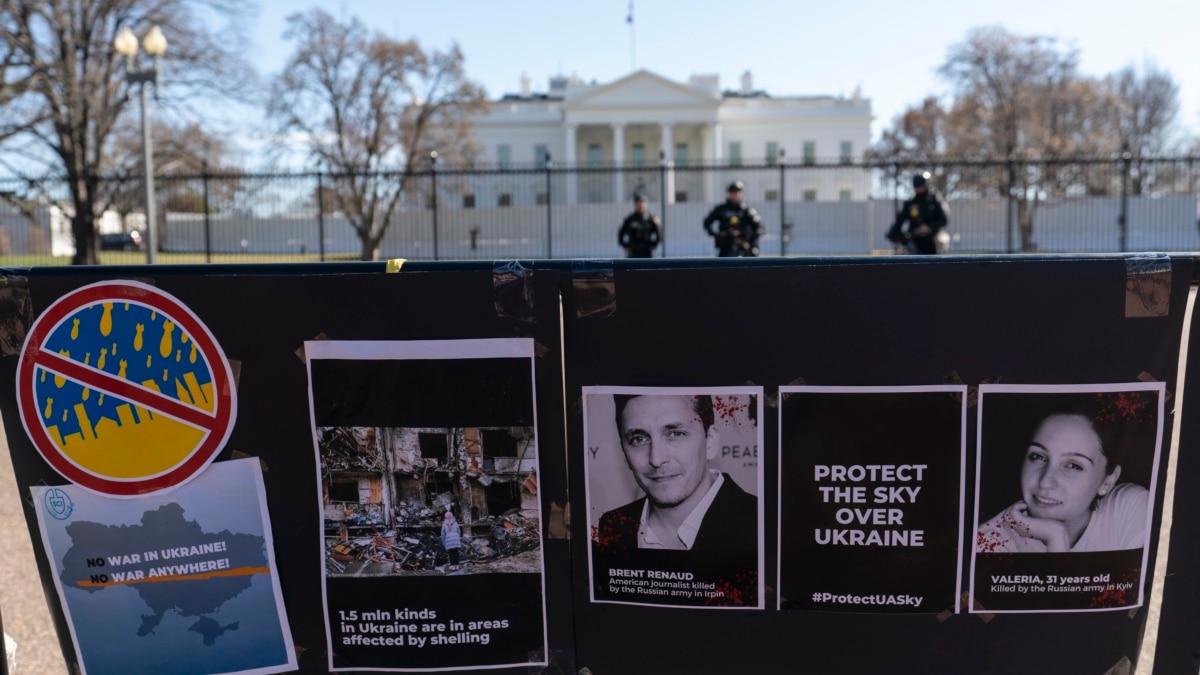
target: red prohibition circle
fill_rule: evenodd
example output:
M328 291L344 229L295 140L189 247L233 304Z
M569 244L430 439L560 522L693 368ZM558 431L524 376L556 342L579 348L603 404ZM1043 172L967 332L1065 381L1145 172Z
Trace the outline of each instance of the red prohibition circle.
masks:
M132 497L165 490L188 481L207 467L224 446L232 430L236 417L236 394L229 365L222 350L204 324L179 300L149 285L132 281L105 281L83 287L59 298L38 317L28 333L17 369L17 395L20 418L27 434L43 458L57 471L70 481L92 491L111 496ZM191 338L210 367L214 403L212 414L159 395L154 405L164 405L168 410L157 410L207 431L201 441L179 464L157 475L128 479L104 477L80 467L58 448L40 419L35 388L36 369L45 362L54 362L54 371L65 371L68 378L104 377L105 383L97 388L123 398L145 396L149 390L65 358L43 348L46 339L67 318L79 310L104 302L140 304L160 313L172 321Z

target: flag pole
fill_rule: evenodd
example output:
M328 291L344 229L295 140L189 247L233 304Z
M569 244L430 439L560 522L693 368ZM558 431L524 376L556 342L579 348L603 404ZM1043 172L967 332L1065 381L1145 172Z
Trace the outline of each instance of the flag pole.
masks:
M630 0L628 13L626 20L630 28L630 46L631 72L636 71L636 44L634 18L634 1Z

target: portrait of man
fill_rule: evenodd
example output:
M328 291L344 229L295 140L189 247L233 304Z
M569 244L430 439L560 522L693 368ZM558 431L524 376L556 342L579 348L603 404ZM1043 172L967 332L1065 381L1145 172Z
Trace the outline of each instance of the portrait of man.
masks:
M706 606L757 606L759 601L760 529L760 499L742 486L729 471L737 472L756 489L761 472L757 458L757 396L701 393L643 393L632 391L611 394L613 434L607 444L619 446L624 472L610 454L610 470L589 472L595 494L601 491L597 481L632 482L633 498L603 510L592 529L594 599L659 604ZM611 493L609 502L623 499Z

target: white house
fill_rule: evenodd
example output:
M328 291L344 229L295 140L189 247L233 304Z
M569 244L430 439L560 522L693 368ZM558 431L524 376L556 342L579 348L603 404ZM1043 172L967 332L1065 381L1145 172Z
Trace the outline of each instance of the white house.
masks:
M562 198L555 187L555 201L566 204L627 202L633 190L642 189L656 202L665 191L666 202L713 201L723 196L725 182L737 178L747 183L746 199L756 203L777 198L781 187L789 198L810 201L866 200L870 187L870 172L859 170L805 172L791 169L811 164L852 163L861 160L870 140L871 104L856 92L851 98L823 96L776 96L754 88L750 72L743 74L739 89L722 91L716 75L692 76L686 84L641 69L609 84L585 84L575 78L551 77L548 93L533 93L529 79L523 77L520 94L508 94L492 104L490 112L475 118L476 137L488 155L479 159L513 171L543 169L548 155L555 167L576 168L565 175ZM545 196L532 175L523 180L514 175L510 186L493 187L479 207L544 203ZM786 184L779 184L778 172L769 170L782 160L789 166ZM464 205L475 206L475 195L465 196ZM668 167L668 181L661 180L663 166Z

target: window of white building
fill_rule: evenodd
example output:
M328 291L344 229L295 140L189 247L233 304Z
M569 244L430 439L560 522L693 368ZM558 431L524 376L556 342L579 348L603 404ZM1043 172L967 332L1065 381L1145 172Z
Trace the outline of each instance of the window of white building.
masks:
M601 164L603 159L602 148L600 144L593 143L587 146L587 163L588 167L599 167Z
M766 151L766 164L769 166L774 166L778 163L779 153L779 143L775 141L771 141L766 143L765 153Z
M539 169L543 169L546 167L548 159L548 146L545 144L536 144L534 147L534 158L535 166Z
M765 201L771 202L778 201L779 197L778 190L773 189L769 189L765 191Z
M816 162L816 146L815 141L803 141L803 163L806 165L814 165Z
M684 203L688 201L688 195L687 191L675 191L675 202L680 203Z
M535 201L536 205L540 206L544 206L549 203L548 194L545 192L538 192L535 197Z
M730 166L742 166L742 146L740 142L730 142L728 146L728 162Z
M848 189L843 189L839 191L839 200L843 202L851 201L852 195L852 191Z
M475 194L463 194L463 208L475 208Z
M840 146L839 160L841 164L850 164L853 160L853 145L851 141L841 141Z
M817 200L817 193L816 189L804 189L803 192L803 200L807 202L813 202Z
M512 195L509 193L501 193L498 197L497 203L499 207L508 207L512 205Z
M505 144L501 144L497 146L497 161L500 169L509 169L511 166L511 145Z
M674 146L674 162L676 166L686 166L688 162L688 147L687 143L676 143Z
M645 166L645 145L642 143L634 143L631 148L631 162L634 167L640 168Z

